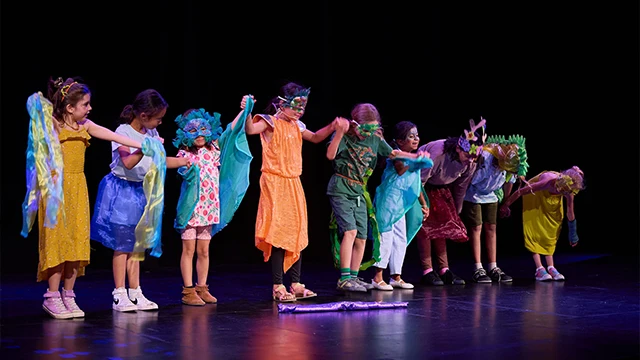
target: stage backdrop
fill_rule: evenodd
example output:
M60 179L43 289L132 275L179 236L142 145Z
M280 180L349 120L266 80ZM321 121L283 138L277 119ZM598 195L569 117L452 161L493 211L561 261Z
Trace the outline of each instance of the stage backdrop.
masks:
M370 102L379 108L387 136L395 123L406 119L418 124L422 143L460 134L471 119L486 118L488 134L522 134L527 140L531 176L545 170L561 170L577 164L586 172L587 189L575 199L580 245L571 250L564 229L557 252L638 254L638 4L564 3L426 3L345 1L325 2L241 2L149 1L97 1L90 12L84 2L21 2L2 12L2 168L1 260L3 273L35 272L38 259L37 228L26 239L21 237L21 206L25 193L25 154L28 130L27 97L37 91L46 91L47 78L78 76L92 89L92 121L115 130L120 111L143 89L157 88L170 105L159 131L164 138L168 156L178 152L171 144L176 128L173 119L190 107L221 113L224 126L236 116L242 95L253 94L257 100L255 112L261 112L285 81L295 81L312 88L304 121L310 130L317 130L338 116L348 116L355 103ZM308 204L310 244L304 254L305 261L331 264L328 236L330 208L325 192L332 168L325 156L326 144L304 143L302 180ZM219 264L261 263L263 255L254 248L253 232L259 194L261 149L258 137L249 137L253 159L248 192L230 225L212 239L212 262ZM179 235L172 228L180 182L174 170L168 170L163 230L164 254L156 264L178 268L181 245ZM86 154L86 175L92 207L100 179L109 172L110 144L93 138ZM498 223L499 254L528 257L522 243L520 201L514 205L512 217ZM93 242L92 266L110 268L110 252ZM451 245L451 257L470 258L469 244ZM408 252L407 261L417 261L415 242ZM379 168L371 181L370 192L374 192L380 176Z

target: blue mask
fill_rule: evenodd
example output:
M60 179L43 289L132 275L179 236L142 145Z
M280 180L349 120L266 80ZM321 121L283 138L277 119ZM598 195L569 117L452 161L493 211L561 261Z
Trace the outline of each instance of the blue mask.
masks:
M216 113L212 116L202 109L198 109L197 111L192 111L186 118L181 115L176 118L176 122L180 128L176 132L176 137L172 143L178 148L185 146L190 147L194 145L195 140L199 137L204 137L206 144L210 144L213 141L218 139L222 132L222 129L220 125L220 114Z

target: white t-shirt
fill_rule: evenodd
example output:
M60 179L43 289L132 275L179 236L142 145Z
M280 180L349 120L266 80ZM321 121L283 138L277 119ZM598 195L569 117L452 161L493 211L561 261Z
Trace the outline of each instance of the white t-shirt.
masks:
M151 165L152 161L151 157L145 156L131 169L127 169L124 165L119 155L118 148L123 145L116 142L112 142L112 163L110 164L111 172L116 176L122 179L130 181L138 182L142 182ZM156 129L147 129L146 134L142 134L137 131L128 124L122 124L116 129L115 133L122 135L142 143L146 137L159 138L159 135ZM134 148L130 148L131 153L139 149Z

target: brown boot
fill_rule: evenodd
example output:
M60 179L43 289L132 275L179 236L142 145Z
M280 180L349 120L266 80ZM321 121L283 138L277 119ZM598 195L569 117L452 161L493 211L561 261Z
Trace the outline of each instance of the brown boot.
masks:
M204 306L205 302L200 298L196 292L196 289L192 287L188 288L183 286L182 295L182 303L186 305L195 306Z
M212 304L217 303L217 299L213 296L210 293L208 289L210 287L207 285L196 285L195 289L198 296L206 303Z

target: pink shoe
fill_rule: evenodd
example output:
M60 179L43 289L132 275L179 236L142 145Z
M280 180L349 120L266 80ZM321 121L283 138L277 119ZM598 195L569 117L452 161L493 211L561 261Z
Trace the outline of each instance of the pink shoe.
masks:
M62 300L61 295L59 291L52 292L48 290L44 295L43 309L48 313L54 318L59 319L68 319L73 317L72 312L68 310Z
M84 317L85 315L84 311L81 310L75 301L75 294L73 290L64 290L63 288L61 295L62 300L65 306L72 314L74 318Z

